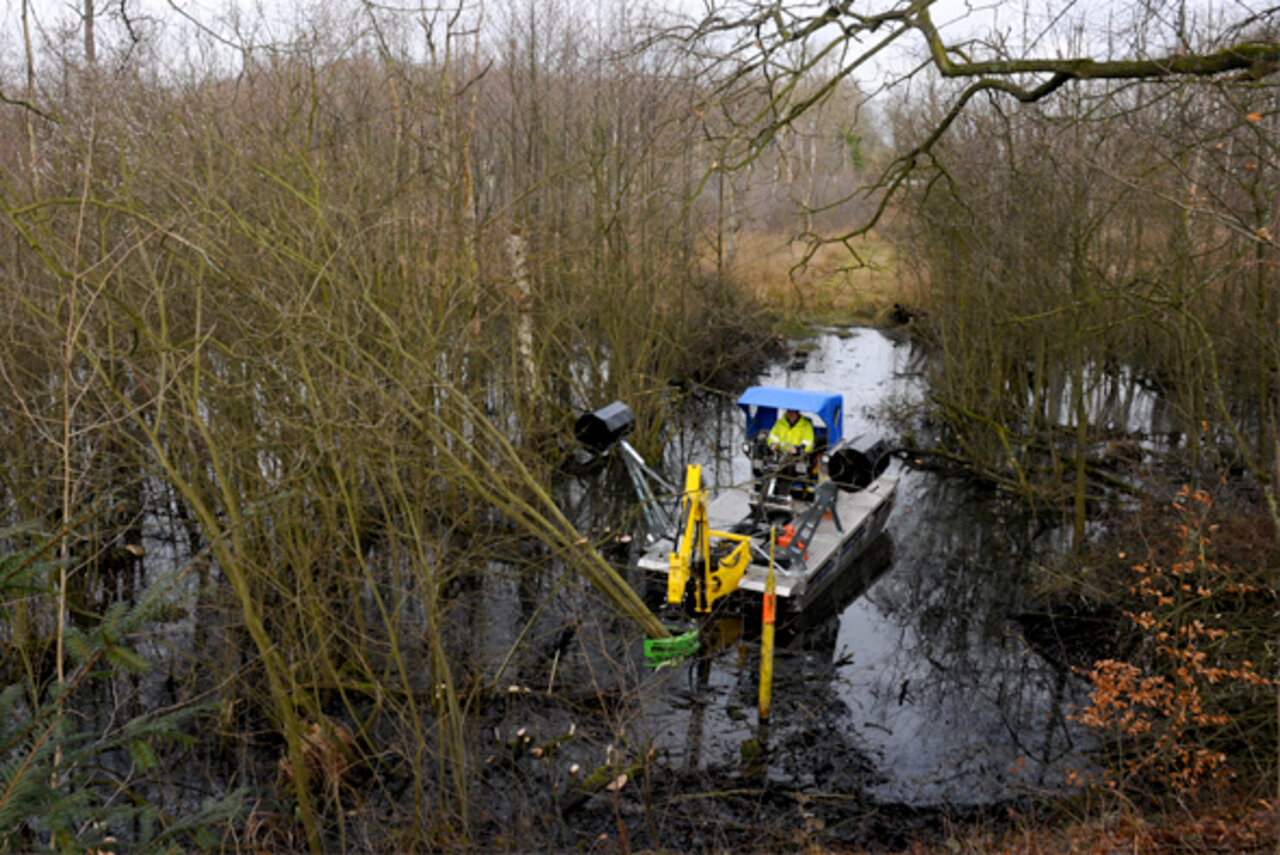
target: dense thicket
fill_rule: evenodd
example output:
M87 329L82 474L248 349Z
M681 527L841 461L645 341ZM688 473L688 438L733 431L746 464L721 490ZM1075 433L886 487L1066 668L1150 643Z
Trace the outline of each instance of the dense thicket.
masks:
M1274 87L1242 81L1217 85L1154 84L1077 90L1044 106L1012 108L994 99L967 112L938 145L936 171L912 190L913 204L897 225L932 299L929 324L942 356L933 386L936 403L954 429L948 439L954 451L1018 484L1033 498L1080 497L1076 469L1099 461L1109 442L1152 440L1186 458L1196 479L1243 467L1265 488L1274 475L1280 360L1280 281L1274 227L1280 202Z
M894 231L930 297L925 333L936 346L929 406L938 429L929 449L1026 497L1041 513L1073 523L1076 554L1054 577L1055 608L1116 612L1120 646L1094 651L1092 704L1077 719L1099 729L1107 748L1106 783L1133 798L1190 794L1233 779L1251 795L1273 788L1277 755L1273 618L1280 582L1277 554L1277 453L1280 448L1280 262L1274 229L1280 210L1280 111L1274 85L1239 79L1214 85L1149 84L1076 89L1044 105L1012 107L994 98L970 108L939 142ZM937 115L902 116L902 133L928 133ZM1104 526L1087 526L1097 510L1111 508Z
M531 627L556 591L575 588L558 569L588 553L546 497L548 438L584 407L623 397L642 417L638 443L654 450L673 381L698 381L759 358L764 315L708 259L708 238L718 227L696 195L710 155L697 142L696 91L674 57L627 58L615 30L595 44L539 13L533 25L487 47L443 17L395 35L371 16L333 37L304 37L287 51L247 53L234 76L193 66L179 73L130 61L81 67L43 63L30 109L9 104L0 134L0 381L0 499L7 522L35 524L9 533L14 546L51 544L31 586L4 588L0 667L7 709L83 715L147 716L155 706L210 702L220 714L200 726L219 737L163 765L174 777L153 786L193 786L216 795L234 779L286 794L259 807L290 814L277 828L317 848L341 835L394 836L409 850L479 833L470 807L484 755L471 721L515 650L544 639L507 636L508 649L491 651L484 593L530 559L514 611ZM120 679L110 695L62 698L57 692L79 662L64 642L172 564L188 569L162 596L172 613L151 631L169 640L146 657L168 674L159 686ZM46 755L14 770L15 779L77 782L78 755ZM359 759L374 795L351 804L343 774ZM124 790L140 773L126 756L108 762ZM34 819L9 844L50 842ZM1 747L18 758L36 747L18 739ZM529 527L549 544L530 555Z
M177 783L222 796L231 780L270 794L236 827L246 846L431 848L517 833L475 809L486 767L527 798L502 814L532 835L547 804L493 752L526 750L480 733L511 663L553 648L575 577L546 570L582 563L579 534L546 494L554 436L582 406L623 398L639 413L638 446L656 453L676 383L696 383L756 358L766 326L761 308L732 280L737 235L750 228L823 234L852 228L884 199L882 183L843 207L876 145L855 119L859 101L845 58L803 52L789 31L759 64L757 30L735 45L745 58L724 80L707 80L687 54L640 42L623 17L588 19L550 3L503 9L496 31L469 19L465 6L402 18L368 4L352 18L321 16L284 43L200 63L161 62L145 41L79 65L66 43L30 51L30 74L9 74L0 92L0 502L12 561L0 573L0 714L7 710L0 816L24 819L3 845L87 845L124 823L139 841L180 839L143 831L170 818L68 813L54 828L13 807L57 803L57 786L163 802ZM1079 85L1031 107L975 97L954 120L945 86L901 99L891 136L906 149L952 122L901 178L893 235L928 296L924 332L938 348L931 389L940 452L1016 488L1039 508L1069 509L1083 547L1087 505L1120 462L1170 452L1193 484L1235 472L1276 518L1275 468L1280 399L1280 277L1276 276L1280 119L1272 68L1209 84ZM199 728L215 737L160 764L140 747L152 710L212 704ZM1272 607L1275 567L1250 567L1249 596L1232 611L1243 625ZM614 750L615 731L586 734L611 772L644 766L645 746ZM115 655L120 674L83 701L94 665ZM100 734L99 750L61 751L52 735ZM1240 654L1270 668L1267 634L1257 631ZM1239 740L1274 745L1270 715ZM1217 580L1218 568L1195 554L1178 563ZM163 719L154 732L190 736L187 720ZM108 608L153 586L144 608ZM1252 670L1236 703L1262 690ZM121 643L145 622L149 640ZM898 16L857 24L870 33Z

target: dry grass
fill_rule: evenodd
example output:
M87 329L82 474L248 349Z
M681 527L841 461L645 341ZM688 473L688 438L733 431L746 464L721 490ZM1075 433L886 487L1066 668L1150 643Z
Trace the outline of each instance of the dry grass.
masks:
M914 305L919 301L916 287L902 276L894 250L887 241L875 236L861 239L854 245L857 257L841 244L827 244L819 247L806 262L807 244L780 234L754 233L740 236L738 250L732 273L757 298L780 313L787 322L798 324L876 323L882 321L894 303Z
M913 841L904 848L888 850L810 848L803 850L813 855L869 855L873 852L892 852L896 855L1102 855L1215 855L1220 852L1235 855L1271 855L1280 843L1280 814L1265 801L1227 811L1177 816L1145 816L1126 810L1058 822L1022 817L1011 810L1008 825L1002 830L975 828L956 828L949 834L933 835L929 841Z
M1234 853L1238 855L1274 853L1280 840L1280 815L1265 802L1251 809L1175 817L1135 815L1124 811L1101 817L1080 820L1057 828L1032 822L1002 833L958 834L939 844L914 844L901 855L953 855L960 852L975 855L1057 855L1062 852L1083 855L1110 855L1114 853L1134 853L1138 855L1208 855L1212 853Z

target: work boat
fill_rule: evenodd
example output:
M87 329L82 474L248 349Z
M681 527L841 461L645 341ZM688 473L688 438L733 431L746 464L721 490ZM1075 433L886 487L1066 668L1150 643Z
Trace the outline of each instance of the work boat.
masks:
M634 426L634 413L620 401L581 416L575 425L575 437L598 453L619 450L639 498L647 529L645 548L638 562L649 580L665 591L665 602L702 615L736 592L766 593L771 567L778 607L794 613L817 601L883 529L895 499L898 477L887 473L891 447L880 441L862 449L843 437L843 400L841 394L759 386L748 388L736 402L745 419L743 451L750 459L751 477L747 483L719 487L709 500L700 465L687 466L683 489L677 489L651 468L624 438ZM813 423L815 443L812 452L790 455L773 452L766 441L775 423L788 410L796 410Z

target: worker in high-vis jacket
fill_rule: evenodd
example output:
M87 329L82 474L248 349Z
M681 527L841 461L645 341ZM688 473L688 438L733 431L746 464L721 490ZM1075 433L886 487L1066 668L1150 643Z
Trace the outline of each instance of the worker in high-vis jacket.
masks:
M803 416L796 409L788 409L783 418L776 421L768 437L768 445L771 451L780 451L790 454L808 453L813 450L815 441L813 424L808 418Z

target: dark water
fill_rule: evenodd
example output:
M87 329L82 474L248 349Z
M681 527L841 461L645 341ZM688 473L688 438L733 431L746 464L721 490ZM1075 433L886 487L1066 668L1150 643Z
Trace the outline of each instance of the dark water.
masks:
M807 616L780 638L773 717L767 735L764 778L779 786L846 794L878 805L980 807L1063 790L1068 772L1088 768L1089 738L1066 715L1086 699L1084 683L1063 666L1040 657L1022 637L1013 618L1026 609L1039 562L1054 548L1055 532L1012 502L964 483L895 463L900 493L885 535L853 568L825 614ZM720 625L720 646L703 659L655 676L643 720L671 767L741 777L744 755L759 736L756 708L759 646L750 633L728 620ZM847 437L896 437L885 411L920 394L921 385L911 348L870 329L821 335L806 358L789 361L760 378L760 383L844 392ZM748 476L731 415L722 419L716 437L677 443L677 458L715 447L723 452L712 469L718 484L741 482Z
M524 538L525 556L493 565L450 612L450 632L457 640L460 682L489 688L469 701L468 741L479 840L502 847L576 848L626 824L633 845L694 850L796 843L795 833L853 845L901 845L927 816L993 809L1022 797L1063 792L1068 772L1089 767L1090 741L1067 714L1086 699L1084 683L1064 666L1041 656L1023 639L1017 618L1028 609L1038 566L1051 560L1059 537L1051 521L1031 518L1015 501L894 460L900 495L885 532L844 577L823 608L780 628L772 719L764 729L757 723L758 625L732 617L706 629L704 654L677 667L646 671L634 627L618 618L545 548ZM245 663L223 659L222 620L197 608L201 593L225 585L211 561L191 561L202 547L178 519L161 511L172 505L157 487L138 582L153 582L175 567L190 567L168 590L176 608L137 645L156 666L134 687L143 707L167 706L190 695L181 661L190 654L204 666L230 674ZM846 438L894 439L899 432L887 414L922 393L918 359L910 347L870 330L825 333L807 345L808 352L758 378L760 383L843 392ZM733 395L708 395L672 419L663 470L677 484L685 462L704 462L704 476L723 486L749 478ZM174 810L243 782L266 794L276 782L281 740L263 737L225 750L212 742L182 760L197 767L187 796L165 796ZM599 526L635 527L634 500L619 467L562 484L566 512L608 544ZM410 776L374 765L367 772L379 787L357 795L363 811L346 820L374 840L391 827L425 822L403 784ZM631 782L613 796L577 787L591 771L633 769ZM413 636L425 624L406 588L402 641L408 660L423 655ZM326 713L341 723L349 711L337 705ZM421 690L430 686L426 660L420 662ZM625 564L626 547L608 556Z

